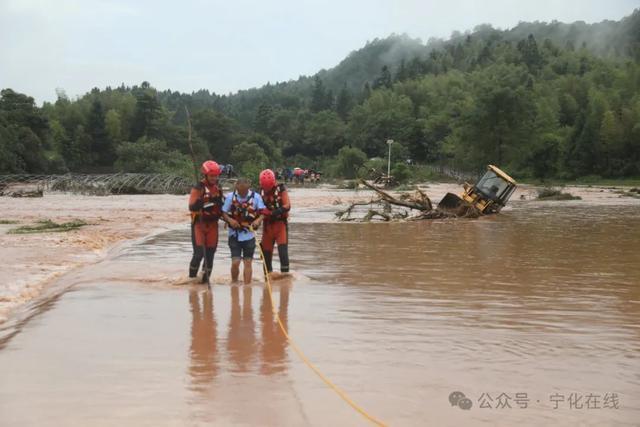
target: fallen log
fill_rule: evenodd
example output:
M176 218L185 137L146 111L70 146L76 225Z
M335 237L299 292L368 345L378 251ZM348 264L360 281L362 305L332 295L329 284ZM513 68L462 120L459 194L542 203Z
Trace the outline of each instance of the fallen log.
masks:
M370 206L376 203L380 202L379 198L378 200L363 201L359 202L355 202L351 203L347 209L340 211L336 212L335 214L338 219L342 221L355 221L357 218L351 218L351 215L354 209L359 206Z
M366 222L371 220L373 217L377 216L381 217L384 221L390 221L392 220L392 216L386 213L371 209L367 212L367 213L363 218L362 220Z
M419 195L418 197L410 197L406 200L397 199L388 193L361 179L360 181L364 186L373 190L380 195L381 199L391 204L417 210L432 210L432 203L426 194L418 189Z

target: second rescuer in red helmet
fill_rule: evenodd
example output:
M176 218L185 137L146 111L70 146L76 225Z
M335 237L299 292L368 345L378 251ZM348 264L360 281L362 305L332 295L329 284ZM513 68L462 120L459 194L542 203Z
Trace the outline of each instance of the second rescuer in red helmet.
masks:
M266 207L265 211L264 228L261 244L268 272L272 273L272 261L274 246L277 245L280 262L280 271L283 273L289 273L288 238L288 214L291 206L287 190L284 184L277 184L276 177L272 170L266 169L261 172L259 178L261 190L261 196Z
M191 190L189 201L189 208L192 220L191 224L193 251L193 256L190 263L189 272L189 277L196 277L201 263L204 257L205 265L202 281L207 283L211 273L213 261L218 242L218 221L222 214L223 194L218 185L218 178L221 173L221 167L214 161L209 160L202 164L201 171L204 176Z

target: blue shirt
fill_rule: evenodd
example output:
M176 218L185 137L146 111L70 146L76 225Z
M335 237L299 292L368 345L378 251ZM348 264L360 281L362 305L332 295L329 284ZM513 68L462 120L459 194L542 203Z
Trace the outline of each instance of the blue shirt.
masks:
M243 197L235 191L227 194L222 209L223 212L228 214L230 213L234 194L237 194L237 198L238 202L243 203L247 201L253 193L253 208L258 212L266 208L266 207L260 195L252 190L249 190L245 198ZM228 229L229 233L229 237L237 237L238 241L246 241L255 238L255 234L249 230L246 229L236 230L230 227Z

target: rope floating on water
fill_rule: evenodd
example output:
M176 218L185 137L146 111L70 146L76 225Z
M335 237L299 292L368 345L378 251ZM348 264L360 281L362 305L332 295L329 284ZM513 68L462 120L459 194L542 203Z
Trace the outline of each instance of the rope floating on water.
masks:
M386 427L386 424L369 413L350 398L347 393L336 385L313 364L288 333L277 311L273 295L271 283L262 249L259 243L257 245L259 252L269 296L271 303L272 311L276 318L280 329L289 344L308 367L331 389L343 400L350 406L370 422L376 426ZM251 226L251 231L256 232Z

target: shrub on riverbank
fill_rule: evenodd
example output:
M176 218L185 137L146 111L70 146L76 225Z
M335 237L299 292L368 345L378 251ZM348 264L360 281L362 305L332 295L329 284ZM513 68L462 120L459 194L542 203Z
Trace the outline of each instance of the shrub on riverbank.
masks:
M538 190L538 195L537 199L540 200L581 200L581 197L572 195L573 194L563 192L559 189L550 187L546 187Z

